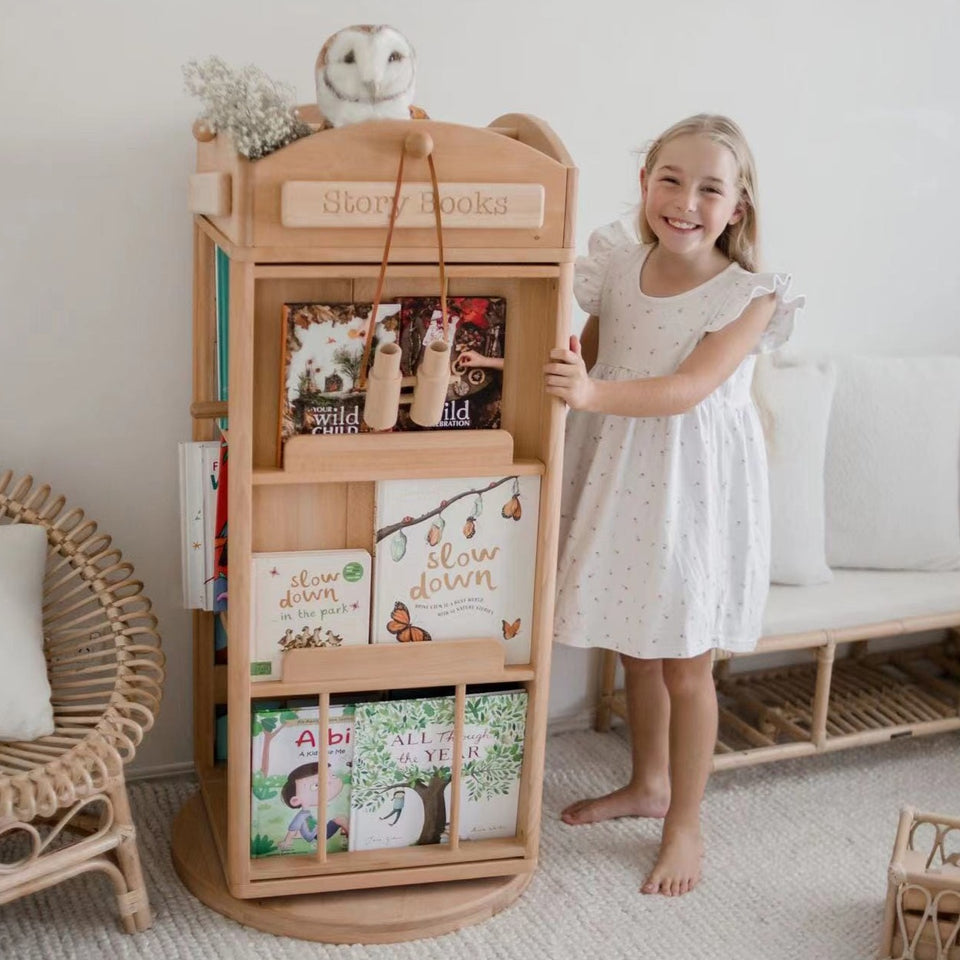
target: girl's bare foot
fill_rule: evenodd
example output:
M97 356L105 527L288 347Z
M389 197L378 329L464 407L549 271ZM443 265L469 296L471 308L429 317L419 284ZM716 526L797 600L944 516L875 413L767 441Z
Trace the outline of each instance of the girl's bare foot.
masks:
M701 878L701 866L703 847L699 826L695 825L691 827L665 827L658 857L652 871L641 887L641 892L645 894L661 893L666 896L679 896L691 891Z
M665 816L670 804L669 783L665 780L662 786L651 788L636 788L628 785L603 796L581 800L565 808L561 813L561 819L569 825L583 825L623 817L638 817L661 818Z

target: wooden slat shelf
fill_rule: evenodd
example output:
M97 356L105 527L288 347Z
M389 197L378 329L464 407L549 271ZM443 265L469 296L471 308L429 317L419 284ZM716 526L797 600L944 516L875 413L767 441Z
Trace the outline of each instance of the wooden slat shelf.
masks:
M718 747L714 761L715 768L778 758L784 745L795 746L802 753L830 751L894 738L960 729L960 657L950 641L917 649L847 657L834 663L829 675L829 697L822 743L817 745L813 706L817 691L819 665L813 663L728 675L717 680L721 710Z
M960 653L956 641L950 640L924 647L848 657L835 662L828 656L817 662L732 674L720 669L716 680L720 713L714 759L714 769L735 767L886 741L897 737L926 735L960 729ZM623 690L616 690L608 700L608 710L619 717L626 717L626 702ZM827 697L822 732L816 723L818 696Z

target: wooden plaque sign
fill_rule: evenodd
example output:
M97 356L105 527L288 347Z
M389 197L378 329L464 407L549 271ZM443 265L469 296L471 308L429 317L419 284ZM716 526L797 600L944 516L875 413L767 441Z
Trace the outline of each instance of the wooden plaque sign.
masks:
M394 182L291 181L283 182L281 190L281 223L288 228L364 227L381 228L387 225L395 188ZM440 183L440 204L444 227L448 228L537 229L543 225L545 193L543 185L534 183ZM434 226L434 199L430 183L404 183L398 203L397 226L410 228Z

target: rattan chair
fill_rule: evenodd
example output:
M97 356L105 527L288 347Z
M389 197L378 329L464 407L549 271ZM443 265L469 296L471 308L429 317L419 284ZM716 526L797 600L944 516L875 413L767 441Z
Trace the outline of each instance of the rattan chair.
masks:
M123 927L131 933L148 928L151 921L122 766L132 759L145 731L152 727L160 701L164 667L156 619L131 566L79 508L64 512L65 498L50 498L50 486L34 487L30 475L15 481L9 470L0 476L0 523L33 523L45 527L48 543L43 613L44 643L54 711L55 733L30 742L0 742L0 841L5 855L0 863L0 905L91 870L105 872L115 888Z

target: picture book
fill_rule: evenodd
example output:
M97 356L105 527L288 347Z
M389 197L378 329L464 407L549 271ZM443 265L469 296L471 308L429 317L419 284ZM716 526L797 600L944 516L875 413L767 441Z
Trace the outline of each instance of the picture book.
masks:
M228 481L228 443L226 431L222 431L219 453L219 471L216 495L212 566L212 608L216 613L227 610L228 532L228 503L227 499Z
M452 767L455 749L455 699L451 697L359 703L355 709L353 784L350 801L349 850L362 850L441 843L449 841ZM503 693L471 694L466 697L461 757L459 836L462 841L515 836L518 804L528 694L522 690Z
M537 475L380 481L376 484L374 586L371 639L377 643L435 641L489 637L498 637L505 646L505 661L512 664L529 662L535 578L540 480Z
M252 554L251 596L252 616L250 662L251 680L258 681L281 679L281 659L284 652L305 647L337 647L343 645L368 643L369 634L369 606L371 575L370 555L367 551L357 549L337 551L304 551Z
M289 303L283 305L282 329L283 333L278 464L282 455L282 444L293 435L303 434L356 433L368 431L363 421L364 394L359 383L369 319L373 305L369 303ZM395 342L399 339L400 303L380 303L374 330L374 341L369 355L368 370L371 365L376 347L380 342Z
M439 424L427 429L410 420L409 407L401 404L397 430L447 429L496 429L500 427L500 410L503 378L506 308L504 297L447 297L448 319L447 337L451 345L451 373L446 402ZM439 297L402 297L400 326L401 372L404 376L414 376L428 344L442 337L442 316Z
M188 609L203 609L205 600L205 540L203 492L204 488L204 472L202 446L195 442L180 442L178 446L181 525L181 561L183 606Z
M325 764L320 763L319 706L288 707L280 709L254 709L252 716L251 776L251 834L250 855L254 858L284 854L307 854L316 852L321 819L325 824L326 849L330 853L346 850L353 760L353 706L330 706L325 741ZM327 804L325 813L318 809L320 767L327 783Z
M200 441L203 463L203 504L204 526L204 599L203 610L214 611L216 542L217 534L216 519L220 469L221 441Z

